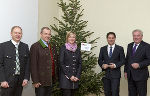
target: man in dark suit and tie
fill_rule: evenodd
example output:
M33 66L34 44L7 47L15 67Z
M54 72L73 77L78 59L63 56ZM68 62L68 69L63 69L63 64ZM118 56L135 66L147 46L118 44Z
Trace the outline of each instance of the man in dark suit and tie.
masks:
M116 36L114 32L109 32L106 37L107 39L108 45L105 46L100 49L100 52L98 62L103 71L107 72L105 73L105 77L103 77L104 89L105 96L119 96L120 81L121 73L120 68L124 63L125 57L123 47L120 46L115 44Z
M128 78L128 86L129 96L147 96L147 82L149 75L148 69L148 65L150 65L150 45L147 43L143 41L142 40L143 36L143 32L141 30L137 29L132 32L133 38L133 42L129 44L128 45L126 59L124 71L125 73L125 78Z
M21 27L17 26L13 26L15 27L12 27L11 32L12 39L11 40L0 44L0 79L1 89L0 96L21 96L23 88L23 86L27 85L30 76L29 67L29 52L28 45L20 41L22 37L22 31Z

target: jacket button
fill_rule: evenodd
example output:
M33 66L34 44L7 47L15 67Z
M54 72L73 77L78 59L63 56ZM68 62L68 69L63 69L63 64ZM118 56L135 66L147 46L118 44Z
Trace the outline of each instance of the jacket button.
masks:
M15 68L14 67L14 69L15 69Z
M77 60L72 60L75 61Z

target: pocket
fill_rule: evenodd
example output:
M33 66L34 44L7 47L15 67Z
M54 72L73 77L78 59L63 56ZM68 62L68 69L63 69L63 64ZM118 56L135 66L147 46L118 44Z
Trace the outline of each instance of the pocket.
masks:
M3 56L8 59L11 59L13 57L8 55L7 55Z

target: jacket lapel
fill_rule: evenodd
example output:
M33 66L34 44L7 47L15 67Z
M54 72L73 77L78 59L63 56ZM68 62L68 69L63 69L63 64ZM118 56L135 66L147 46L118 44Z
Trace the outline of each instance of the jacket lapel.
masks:
M115 47L112 54L112 59L117 51L117 45L115 43Z
M143 46L143 42L141 42L136 50L135 55L135 56L139 53Z
M104 53L107 58L109 58L108 54L108 50L107 49L108 45L104 47Z
M8 42L9 51L8 49L8 52L6 52L8 56L9 55L13 57L16 53L15 49L15 45L13 44L11 40Z
M128 56L132 56L132 50L134 42L132 44L131 42L131 46L130 44L128 51L129 49L129 53L127 54L131 54Z

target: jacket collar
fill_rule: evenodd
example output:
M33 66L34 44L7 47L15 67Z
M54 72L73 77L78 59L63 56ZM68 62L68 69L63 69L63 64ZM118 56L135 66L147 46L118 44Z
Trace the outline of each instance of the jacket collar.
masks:
M47 48L47 47L43 42L41 39L38 41L43 48ZM52 47L53 44L49 42L50 46Z
M43 42L41 39L38 41L43 48L46 48L47 47Z

